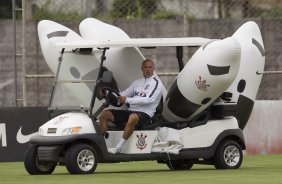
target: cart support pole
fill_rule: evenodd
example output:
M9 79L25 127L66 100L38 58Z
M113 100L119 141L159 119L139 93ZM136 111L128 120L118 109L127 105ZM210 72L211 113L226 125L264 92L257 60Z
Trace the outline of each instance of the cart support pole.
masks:
M183 57L183 47L181 46L177 46L176 49L176 53L178 61L179 68L179 72L184 68L183 59L182 61Z
M58 65L55 77L53 84L52 92L51 93L51 97L49 103L49 107L51 106L51 102L53 101L54 96L54 92L57 85L59 74L60 69L63 58L63 53L64 55L65 48L62 48L61 53L58 59Z
M100 60L101 60L100 65L98 76L96 82L94 91L92 95L90 107L90 115L92 118L92 113L95 102L95 101L97 94L99 86L100 81L102 76L103 68L103 63L106 59L105 53L106 55L106 50L110 49L107 47L104 48L97 48L103 50ZM94 118L96 118L95 116Z

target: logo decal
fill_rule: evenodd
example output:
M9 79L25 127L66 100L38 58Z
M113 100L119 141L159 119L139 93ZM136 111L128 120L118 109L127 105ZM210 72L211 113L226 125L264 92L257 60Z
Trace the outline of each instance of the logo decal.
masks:
M18 143L23 144L29 142L30 138L35 135L38 134L37 132L26 135L23 135L21 129L22 131L22 127L21 126L19 130L18 130L16 138Z
M144 89L145 90L149 89L150 85L151 84L147 84Z
M55 121L52 123L57 124L62 123L65 119L69 118L69 116L61 116L59 117L53 120Z
M138 149L142 150L146 148L147 145L146 140L147 135L145 135L142 133L141 132L140 137L137 133L137 137L138 139L136 145Z
M146 97L146 92L141 91L139 92L135 92L134 94L135 96Z
M202 76L199 76L199 80L196 80L195 83L198 89L202 90L203 91L207 91L207 87L211 86L208 84L206 84L206 80L202 80L201 77Z

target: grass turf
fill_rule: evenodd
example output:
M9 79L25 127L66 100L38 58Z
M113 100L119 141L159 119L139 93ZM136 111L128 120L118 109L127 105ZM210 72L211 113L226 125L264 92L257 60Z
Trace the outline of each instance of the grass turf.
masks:
M12 162L0 163L0 184L10 183L17 184L15 183L28 184L34 183L47 184L59 183L66 184L79 184L87 183L98 184L115 184L119 183L126 184L158 184L176 184L180 183L197 184L241 184L245 183L248 184L267 184L271 183L276 184L282 183L282 155L276 154L278 155L267 155L245 156L241 168L236 170L216 170L213 166L203 165L194 165L191 170L183 171L170 171L167 166L163 164L159 164L155 161L134 162L107 164L99 164L94 174L86 175L70 175L64 166L57 166L57 167L52 175L46 175L32 176L27 173L22 162Z

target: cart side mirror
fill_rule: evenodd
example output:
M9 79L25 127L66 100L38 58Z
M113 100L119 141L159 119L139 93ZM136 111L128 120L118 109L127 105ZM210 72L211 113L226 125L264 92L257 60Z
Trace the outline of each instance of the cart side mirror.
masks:
M113 79L113 73L110 71L104 71L102 76L101 81L104 83L111 83Z

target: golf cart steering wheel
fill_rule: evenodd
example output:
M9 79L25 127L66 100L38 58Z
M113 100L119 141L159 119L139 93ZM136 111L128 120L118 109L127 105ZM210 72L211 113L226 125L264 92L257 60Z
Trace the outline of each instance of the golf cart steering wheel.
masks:
M102 89L105 94L105 97L104 97L106 101L106 103L107 103L115 107L120 107L124 104L122 102L121 104L118 100L119 95L120 96L119 92L117 92L117 91L113 89L108 87L105 87Z

